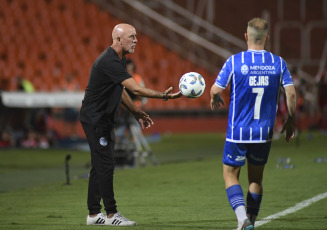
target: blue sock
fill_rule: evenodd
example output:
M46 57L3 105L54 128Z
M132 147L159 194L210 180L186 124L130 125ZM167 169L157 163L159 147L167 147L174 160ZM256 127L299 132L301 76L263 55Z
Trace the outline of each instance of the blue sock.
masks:
M242 189L240 185L233 185L226 189L228 199L230 203L230 204L234 211L235 211L236 208L243 205L244 207L245 205L244 198Z
M259 212L262 199L262 194L260 194L252 193L248 192L247 197L247 214L258 216L258 212Z

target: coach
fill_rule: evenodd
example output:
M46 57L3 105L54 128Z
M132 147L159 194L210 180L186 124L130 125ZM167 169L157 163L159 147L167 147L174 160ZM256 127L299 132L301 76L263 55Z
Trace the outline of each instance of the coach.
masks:
M114 165L114 159L113 154L115 142L114 127L120 110L121 102L132 113L143 129L150 127L153 123L149 116L134 105L131 99L125 90L125 87L135 95L138 96L163 99L164 101L181 97L181 92L171 93L172 87L163 92L161 92L143 87L137 84L130 74L126 70L126 60L125 55L129 53L133 53L137 43L136 32L135 28L128 24L119 24L114 27L112 34L113 43L95 61L91 69L89 80L82 103L79 117L90 147L91 153L91 163L92 167L90 172L87 203L89 211L87 218L87 225L116 225L125 226L136 225L136 223L127 219L118 212L114 195L113 183ZM106 215L101 213L101 198L105 207Z

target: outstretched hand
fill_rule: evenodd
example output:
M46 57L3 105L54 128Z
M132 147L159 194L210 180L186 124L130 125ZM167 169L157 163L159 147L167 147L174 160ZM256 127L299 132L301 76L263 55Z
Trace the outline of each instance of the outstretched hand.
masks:
M294 119L290 118L288 118L284 124L281 131L282 134L285 130L286 131L286 135L285 139L287 142L291 141L294 137L295 132L295 128Z
M152 127L150 126L154 124L154 123L151 118L150 118L148 114L147 114L143 111L139 111L135 113L134 112L134 116L136 120L137 120L140 125L142 129Z
M171 92L173 89L173 87L168 88L165 92L167 100L168 99L174 99L179 98L183 95L182 94L180 91L175 93L171 93Z
M212 98L211 99L211 110L216 111L218 111L220 108L222 103L222 105L224 105L224 101L221 97L220 95L216 95Z

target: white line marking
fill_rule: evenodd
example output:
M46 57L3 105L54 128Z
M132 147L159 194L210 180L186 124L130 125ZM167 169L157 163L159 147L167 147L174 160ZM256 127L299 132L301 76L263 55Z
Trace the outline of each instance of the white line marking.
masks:
M325 192L309 199L301 202L292 207L289 208L283 211L269 216L264 218L259 221L255 223L255 227L257 227L265 224L275 219L277 219L288 214L290 214L298 211L310 205L323 199L327 197L327 192Z

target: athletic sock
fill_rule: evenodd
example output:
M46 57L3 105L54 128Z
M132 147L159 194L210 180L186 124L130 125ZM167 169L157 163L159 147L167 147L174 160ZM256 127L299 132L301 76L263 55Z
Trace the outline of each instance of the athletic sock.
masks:
M250 221L254 224L255 221L257 216L258 216L258 212L259 212L262 199L262 194L259 194L248 192L247 197L247 201L246 212L248 217Z
M234 211L238 220L238 223L243 223L244 220L247 219L247 215L246 214L244 198L242 189L240 185L233 185L226 189L228 199L230 203L230 204Z

